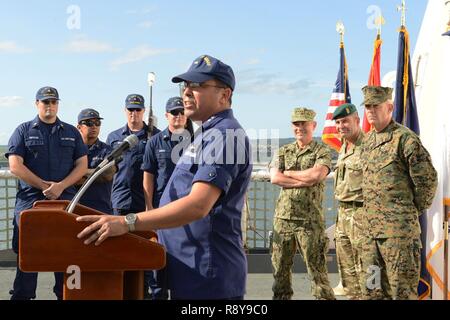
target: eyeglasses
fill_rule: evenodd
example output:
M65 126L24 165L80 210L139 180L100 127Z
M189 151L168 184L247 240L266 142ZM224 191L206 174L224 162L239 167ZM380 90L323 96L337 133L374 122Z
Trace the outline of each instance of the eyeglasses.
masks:
M173 110L169 112L171 115L176 116L181 115L179 114L184 115L184 109L175 109L177 110Z
M138 108L127 108L127 109L130 113L137 112L138 112L138 113L142 111L144 109Z
M98 127L101 126L101 120L99 119L90 119L88 120L84 120L80 121L80 125L85 125L89 127L96 126Z
M58 100L40 100L43 104L47 105L51 105L50 104L54 105L58 104Z
M228 88L224 86L220 86L209 84L194 82L182 82L180 87L182 91L187 90L185 89L189 88L193 90L200 88L212 87L224 89Z

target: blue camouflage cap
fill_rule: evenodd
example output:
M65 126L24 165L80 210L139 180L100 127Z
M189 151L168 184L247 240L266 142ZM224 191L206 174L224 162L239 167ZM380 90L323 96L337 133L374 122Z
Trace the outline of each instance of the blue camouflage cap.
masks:
M172 82L175 83L186 81L201 83L213 79L219 80L225 84L233 90L234 90L235 86L235 78L234 73L231 67L217 59L211 56L207 55L203 55L194 60L187 72L172 78Z
M93 109L89 108L85 109L84 109L79 113L78 118L78 122L79 124L82 120L93 119L104 119L100 117L99 112Z
M183 101L181 97L172 97L170 98L169 98L166 104L166 112L171 112L169 111L180 109L184 109L184 106Z
M59 95L58 90L52 87L47 86L39 89L36 94L36 100L40 100L42 101L51 99L60 100L59 97Z
M144 102L144 98L142 95L136 94L132 94L128 95L125 101L125 104L126 108L137 108L144 109L145 107Z

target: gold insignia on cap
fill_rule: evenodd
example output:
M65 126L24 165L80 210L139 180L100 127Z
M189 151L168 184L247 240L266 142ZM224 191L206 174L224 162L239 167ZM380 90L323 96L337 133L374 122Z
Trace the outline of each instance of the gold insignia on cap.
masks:
M350 111L348 107L346 109L347 114L350 114Z
M211 66L211 62L208 56L204 56L203 59L207 65L207 66Z

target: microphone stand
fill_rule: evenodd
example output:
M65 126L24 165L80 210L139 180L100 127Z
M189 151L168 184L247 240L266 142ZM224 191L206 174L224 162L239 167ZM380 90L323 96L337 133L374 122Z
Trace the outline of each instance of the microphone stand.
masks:
M93 173L83 184L80 189L71 201L68 206L66 210L69 213L73 213L73 211L78 202L85 192L96 179L99 176L105 171L117 164L115 159L102 167L99 166Z

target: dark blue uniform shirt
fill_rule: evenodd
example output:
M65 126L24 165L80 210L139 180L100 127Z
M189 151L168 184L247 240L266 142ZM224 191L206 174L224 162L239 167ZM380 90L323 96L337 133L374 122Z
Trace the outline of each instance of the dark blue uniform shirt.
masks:
M23 157L23 164L31 171L43 180L50 181L59 182L68 176L75 166L75 161L81 157L87 155L87 148L83 142L80 134L74 126L63 122L57 119L54 125L49 125L40 121L38 116L33 120L22 124L17 127L10 139L8 145L8 151L4 156L17 155ZM42 191L29 185L23 181L19 179L15 210L16 223L18 223L18 217L20 212L27 209L30 209L35 201L46 199ZM72 186L64 190L59 199L71 200L75 194L76 189Z
M112 181L108 182L98 183L94 181L81 198L79 202L84 205L102 212L109 214L113 214L111 202ZM93 145L89 147L88 152L88 169L95 169L107 156L112 151L112 147L101 141L98 139Z
M144 152L148 137L146 124L144 124L144 128L135 134L139 139L138 145L130 149L122 155L123 159L118 165L118 171L114 178L112 192L112 206L117 209L138 212L145 210L145 201L143 189L143 172L141 168ZM114 131L108 135L106 143L114 149L119 144L128 136L134 133L126 125ZM161 131L154 127L152 134L153 135Z
M177 299L220 299L244 296L245 291L247 264L243 244L241 225L241 215L246 191L251 177L252 165L250 159L250 147L248 138L230 109L219 113L207 120L199 130L204 130L202 135L197 134L192 145L178 162L161 198L160 207L188 195L194 182L206 182L221 189L222 193L209 214L204 218L178 228L159 230L160 240L167 250L167 262L169 286L172 296ZM233 132L238 138L233 137Z
M167 127L166 129L152 137L146 146L143 162L141 169L152 174L154 177L154 190L152 203L154 208L158 208L161 197L178 160L181 156L184 150L190 142L189 135L184 136L180 134L172 134Z

